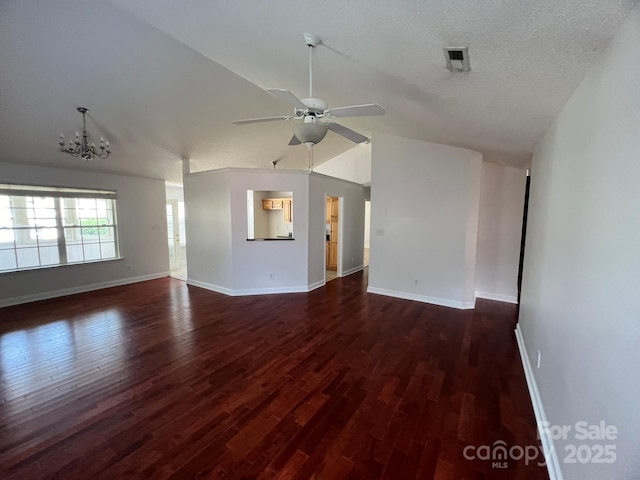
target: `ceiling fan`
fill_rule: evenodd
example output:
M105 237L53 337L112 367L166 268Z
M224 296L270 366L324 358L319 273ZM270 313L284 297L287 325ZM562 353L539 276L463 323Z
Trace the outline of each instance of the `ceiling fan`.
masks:
M293 127L294 134L288 145L297 145L304 144L310 148L321 141L325 136L328 129L356 143L368 142L369 138L340 124L325 120L342 117L362 116L385 115L385 109L377 103L331 108L321 99L313 97L312 68L312 53L314 48L322 42L317 35L306 33L304 37L309 50L309 97L300 99L287 90L279 89L267 89L272 95L289 104L294 108L292 115L246 119L234 121L234 124L239 125L284 120L300 119L304 120Z

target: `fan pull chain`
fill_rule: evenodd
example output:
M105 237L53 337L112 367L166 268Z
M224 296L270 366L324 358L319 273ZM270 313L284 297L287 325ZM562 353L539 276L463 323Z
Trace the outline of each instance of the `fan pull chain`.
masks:
M313 144L309 145L308 144L309 156L309 171L312 172L313 170Z

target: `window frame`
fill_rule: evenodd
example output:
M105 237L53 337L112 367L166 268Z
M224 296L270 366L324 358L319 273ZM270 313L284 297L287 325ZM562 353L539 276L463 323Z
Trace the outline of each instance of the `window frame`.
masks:
M0 231L8 231L13 233L13 247L2 250L14 252L15 258L15 268L0 270L0 275L68 266L105 262L123 259L119 231L117 191L109 190L47 186L23 185L0 183L0 196L24 198L25 208L27 221L25 225L16 226L15 209L10 202L11 220L11 227L0 226ZM95 225L83 225L83 220L81 216L76 217L76 222L72 225L67 225L67 210L71 210L66 200L76 200L74 208L77 212L82 209L77 201L82 199L90 199L96 202L96 215L99 210L98 200L107 200L106 208L108 224L100 224L96 216L97 241L85 243L83 229ZM53 218L56 226L38 226L38 217L31 218L28 208L29 198L42 198L53 199L55 214ZM38 249L38 265L21 266L18 258L19 250L30 247L19 247L16 232L28 232L35 231L36 235L34 247ZM67 232L77 230L80 235L82 251L82 260L69 261L69 246L77 246L79 243L72 243L67 237ZM41 246L38 237L38 230L45 229L56 229L56 238L52 244ZM57 263L42 263L41 248L57 247ZM99 257L87 259L85 245L98 245ZM101 242L100 231L103 227L113 232L112 240ZM103 247L112 244L115 255L102 258L104 254ZM37 212L37 208L33 207L33 213Z

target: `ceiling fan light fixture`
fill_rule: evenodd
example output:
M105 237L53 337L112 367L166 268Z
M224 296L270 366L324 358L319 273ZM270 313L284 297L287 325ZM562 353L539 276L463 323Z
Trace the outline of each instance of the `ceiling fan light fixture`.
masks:
M353 142L358 143L368 142L369 139L365 136L333 121L326 122L327 119L343 117L385 115L385 109L380 105L376 103L338 107L330 109L325 101L313 96L313 51L316 46L322 43L321 39L317 35L306 33L305 39L309 52L309 97L300 99L288 90L269 88L268 92L293 107L293 115L285 116L253 118L233 121L237 125L241 125L282 120L300 119L304 121L292 127L294 134L287 145L293 146L303 144L308 147L310 154L313 146L323 140L329 130ZM312 169L312 161L310 161L310 169ZM325 119L324 123L318 119Z
M294 134L300 142L308 146L309 142L314 145L322 141L326 134L328 129L324 124L317 122L306 122L304 123L299 123L293 127Z

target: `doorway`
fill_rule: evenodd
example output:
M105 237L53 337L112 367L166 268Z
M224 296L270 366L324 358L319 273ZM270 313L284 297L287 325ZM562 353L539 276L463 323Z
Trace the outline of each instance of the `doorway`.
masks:
M166 199L167 236L169 257L170 276L187 281L186 241L185 226L185 207L181 185L167 185L166 192Z
M341 275L339 246L340 244L340 201L339 197L334 197L326 196L325 235L326 246L325 265L325 282L330 281Z

